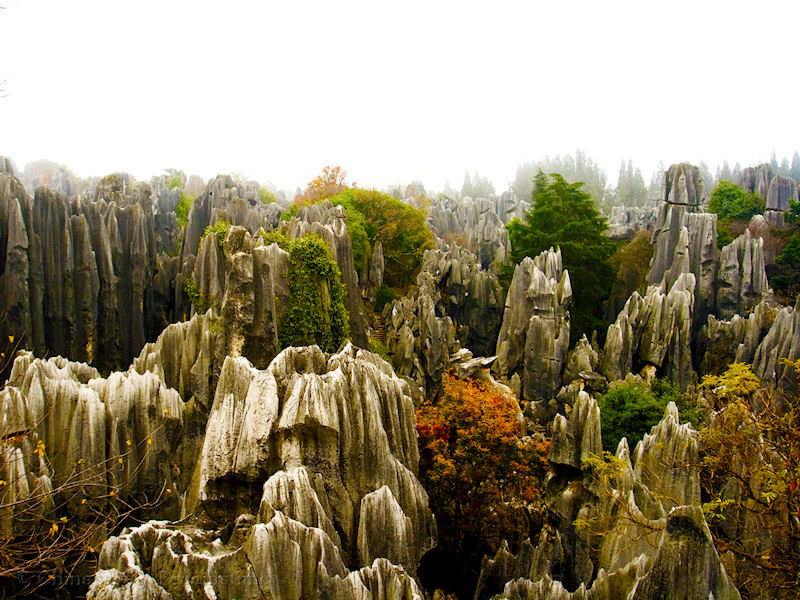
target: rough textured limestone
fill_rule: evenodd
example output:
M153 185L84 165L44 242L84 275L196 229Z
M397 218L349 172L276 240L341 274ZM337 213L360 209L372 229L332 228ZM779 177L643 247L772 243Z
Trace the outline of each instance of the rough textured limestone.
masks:
M0 308L7 315L0 335L14 334L38 355L66 355L74 359L91 362L103 371L126 367L147 339L151 339L175 317L171 303L170 278L160 277L162 270L171 268L169 261L157 261L154 213L149 188L145 185L132 186L124 192L116 190L107 194L100 188L94 199L78 198L72 200L43 188L38 189L34 199L30 198L16 179L0 173L0 247L4 251L0 265Z
M762 237L753 238L748 228L745 232L721 250L716 296L716 316L727 320L737 314L745 314L765 298L772 297L766 273L764 243Z
M772 225L778 227L783 227L784 223L784 213L789 209L789 202L798 200L798 185L794 180L788 177L777 175L770 181L766 197L766 202L765 219Z
M611 212L608 219L608 234L612 239L621 240L631 240L637 232L643 230L652 231L656 224L659 212L659 204L649 202L644 206L640 206L628 207L619 205L611 207Z
M328 600L422 600L423 596L412 577L401 568L384 559L378 559L357 571L349 572L337 547L322 530L307 526L277 511L267 523L255 523L244 514L228 541L191 528L174 529L162 522L150 522L111 538L102 547L99 562L99 569L87 597L93 600L138 600L142 598L173 599L203 598L253 600L267 598L294 600L313 598Z
M568 272L562 269L560 250L550 249L533 258L527 257L517 266L506 298L503 320L497 342L495 369L498 373L509 380L516 374L521 380L520 397L527 400L546 400L554 396L561 384L561 376L569 347L570 323L568 307L573 296Z
M568 419L559 414L553 422L554 440L552 449L555 471L549 483L549 507L562 518L557 533L545 528L537 546L524 545L516 557L504 546L493 559L484 559L478 593L503 591L496 598L513 599L596 600L681 598L703 600L710 598L739 599L739 594L728 577L715 549L700 505L698 435L688 424L680 424L675 404L668 405L663 419L637 445L632 458L625 438L620 442L615 459L620 470L608 479L594 479L591 469L575 467L591 446L599 453L599 412L588 410L595 402L581 391ZM598 534L599 550L592 549L586 536ZM584 521L585 527L576 531L573 524L577 519ZM597 435L575 435L588 429L597 431Z
M695 283L693 273L682 273L668 292L662 286L650 286L644 298L635 292L630 298L616 320L608 329L601 364L601 372L610 380L622 379L628 373L634 372L636 365L653 365L683 389L697 379L692 364L691 333Z
M494 264L501 264L510 254L510 244L505 225L512 217L522 217L527 203L515 201L509 193L493 198L467 198L455 199L442 196L432 201L429 213L428 222L437 235L448 242L456 242L476 254L485 269Z
M254 369L244 357L226 357L218 380L197 467L188 492L186 512L203 515L193 526L154 521L111 538L103 545L99 567L89 598L137 598L136 593L169 594L173 597L262 598L264 593L276 598L360 598L421 600L422 595L412 577L421 556L436 543L436 530L425 492L416 477L418 458L413 405L406 385L379 356L348 346L337 354L327 355L315 347L285 349L263 370ZM181 381L196 352L190 324L149 348L149 362ZM229 525L225 533L198 524ZM145 368L148 360L143 354L139 367Z
M331 509L327 517L334 525L349 556L357 551L366 560L379 556L374 553L385 549L412 572L421 554L435 541L435 527L425 493L415 476L418 462L413 403L402 380L396 377L388 364L376 356L349 345L338 354L327 356L315 347L285 349L264 371L255 370L244 358L226 358L219 380L200 459L198 495L189 502L197 502L214 518L219 519L232 512L253 512L257 507L261 483L279 470L289 471L304 466L310 474L324 476L324 491L317 489L320 505ZM393 535L409 543L386 547L387 526L395 527Z

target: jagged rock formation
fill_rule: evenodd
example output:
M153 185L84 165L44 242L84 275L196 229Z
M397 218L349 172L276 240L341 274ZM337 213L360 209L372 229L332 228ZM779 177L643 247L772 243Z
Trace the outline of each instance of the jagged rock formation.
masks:
M461 346L456 336L456 328L451 317L440 315L436 308L441 296L433 274L421 270L417 277L417 291L402 297L384 309L384 320L386 324L386 346L398 374L413 381L422 393L429 389L434 391L440 384L442 375L450 363L450 356L460 350Z
M779 175L773 178L770 182L766 196L766 203L765 218L772 226L779 227L783 227L784 223L784 213L789 209L789 202L798 200L798 185L793 179Z
M520 398L528 400L546 400L554 396L561 384L561 376L569 347L570 324L568 308L572 297L572 292L568 272L563 270L560 250L550 249L533 258L527 257L517 266L506 299L503 320L497 342L495 369L500 375L510 381L517 380L519 385L512 383Z
M766 383L773 383L789 392L797 392L794 374L791 366L784 361L793 361L800 358L800 296L797 301L794 307L782 307L778 312L772 325L757 348L752 363L753 371Z
M475 254L457 245L445 245L433 250L429 250L425 253L421 270L433 275L440 293L441 310L452 318L457 328L457 335L462 344L477 354L486 356L493 353L502 316L503 300L502 288L495 273L483 269Z
M97 482L82 497L102 499L111 490L122 498L168 489L168 499L154 514L173 519L195 513L201 516L193 525L174 526L155 521L108 540L102 549L99 572L89 595L96 598L181 597L189 591L212 590L221 598L259 597L268 588L278 597L373 598L423 598L412 577L421 555L435 544L436 531L427 496L416 477L418 459L413 404L406 385L380 357L349 345L338 354L326 355L315 347L286 349L262 372L243 358L226 357L217 379L213 374L223 350L224 333L216 331L219 318L211 311L167 328L155 343L147 345L130 370L102 378L94 367L57 358L42 361L25 352L16 360L8 386L0 394L4 432L16 432L13 443L7 444L0 477L15 484L4 491L4 502L49 493L72 475L77 465L90 465ZM0 513L0 529L8 535L15 531L14 512L5 507ZM221 534L217 527L232 524L231 535ZM43 515L54 504L42 501Z
M600 370L609 380L623 379L627 373L632 373L649 364L661 370L683 389L696 380L692 359L692 323L695 283L694 274L682 273L668 290L662 285L649 287L644 298L635 291L613 324L608 327Z
M0 305L4 318L2 335L14 334L38 355L60 354L91 362L104 371L127 365L148 338L152 338L172 320L173 312L169 304L171 279L162 275L169 267L168 261L157 261L154 218L149 188L142 186L109 194L109 203L99 190L97 200L69 199L41 187L31 199L15 178L0 174L0 246L4 251L0 272L3 290Z
M243 519L237 525L241 528L226 543L195 530L182 531L169 528L163 523L151 522L112 538L105 543L101 552L98 572L87 597L93 600L122 600L208 597L239 600L269 598L292 600L318 598L326 600L347 600L354 598L369 600L422 600L424 596L411 576L385 559L379 559L358 570L349 572L339 550L323 530L312 528L277 512L269 521L256 523Z
M16 435L15 441L3 450L14 458L1 466L3 480L15 482L15 497L19 500L35 496L38 490L52 490L76 479L86 484L81 496L101 502L112 489L122 498L132 498L134 494L149 494L155 496L165 487L173 491L185 490L190 482L192 457L197 450L195 438L183 428L186 409L178 393L151 372L140 373L132 369L125 373L117 372L103 379L96 370L83 363L74 363L60 357L42 360L25 351L16 359L8 384L0 393L2 413L3 435ZM161 515L177 518L181 513L181 494L169 495L159 509ZM2 516L2 528L14 532L14 505L10 503ZM75 516L83 513L73 492L70 509ZM46 449L46 458L40 448Z
M286 349L263 371L254 369L245 358L226 357L220 374L193 483L188 492L186 511L204 513L210 524L226 523L239 514L229 538L222 540L218 531L153 522L109 539L101 550L100 569L89 594L94 598L134 598L136 589L182 597L189 590L213 590L218 598L261 597L265 590L279 598L422 598L412 576L421 555L436 543L435 524L427 503L427 495L416 478L418 455L414 425L414 406L405 384L379 356L348 346L338 354L326 355L315 347ZM349 573L350 566L363 568Z
M598 405L584 392L578 392L568 418L558 414L554 421L551 457L554 473L549 483L549 505L561 518L556 530L545 526L536 545L524 544L516 557L503 546L493 559L485 559L475 599L503 589L498 599L587 600L684 598L702 600L710 597L736 599L740 597L727 575L714 546L700 503L697 433L689 425L680 423L675 405L670 403L661 422L638 443L631 458L625 438L621 441L615 458L618 468L609 476L597 477L585 461L602 450Z
M611 207L611 212L608 219L608 236L616 240L629 240L633 238L636 233L641 230L653 231L658 218L659 208L657 203L653 205L627 207L619 205Z
M289 269L289 254L276 244L264 245L258 236L251 236L245 228L232 225L221 245L216 235L207 235L201 240L192 278L196 289L196 296L193 301L196 310L214 309L221 317L221 329L225 338L225 354L250 357L257 366L264 368L282 349L278 337L278 329L285 312L289 295L288 275Z
M492 264L501 264L510 253L510 244L505 225L511 218L520 217L524 214L526 204L514 201L511 194L507 193L491 199L481 198L474 199L470 198L453 199L446 197L440 197L432 202L429 213L428 222L436 234L447 242L457 242L477 255L483 267L487 268Z
M664 199L653 236L654 253L648 275L650 286L644 298L635 292L620 312L615 323L609 327L600 370L609 380L618 379L647 365L652 365L684 388L695 380L693 356L694 336L704 328L717 349L721 340L718 319L726 319L753 309L759 302L770 299L772 294L766 277L766 255L763 238L753 236L749 229L720 251L716 244L716 215L702 212L703 184L698 168L685 164L671 166L665 175ZM711 330L706 326L710 318L715 320Z
M738 184L747 191L759 195L762 199L766 199L768 195L770 184L775 175L770 164L765 163L754 167L748 167L743 170Z
M700 336L699 346L704 353L702 364L705 372L712 373L721 372L732 361L750 363L754 372L764 383L772 383L792 393L796 388L792 369L784 362L796 360L800 355L800 298L794 307L773 306L767 302L759 303L747 318L737 315L726 321L710 317Z
M717 374L723 372L730 363L737 362L752 364L756 350L774 322L778 309L762 301L753 310L748 316L734 315L728 320L719 320L711 314L707 322L698 335L698 348L702 357L701 372L705 374Z
M380 240L377 240L372 247L371 251L362 293L363 298L371 305L375 305L377 291L382 287L385 268L385 263L382 244Z
M696 287L695 292L694 318L701 324L714 309L715 299L715 282L717 263L716 228L716 215L702 212L703 182L698 168L683 163L671 166L665 175L665 194L652 240L654 251L647 280L651 284L665 283L667 288L671 287L682 273L693 273Z
M500 323L502 307L502 290L496 274L482 268L475 254L455 244L441 244L438 248L425 251L421 270L416 279L417 287L412 293L401 298L385 310L387 348L399 373L412 379L424 390L438 387L441 375L451 364L451 357L465 346L479 355L490 354L494 348L494 343Z
M766 274L764 243L762 238L753 238L748 228L745 232L721 250L717 280L716 315L727 320L736 314L745 314L763 299L772 296Z
M231 176L221 175L210 180L204 193L197 198L192 205L185 230L181 254L183 263L189 257L197 254L200 240L207 227L219 221L223 220L231 224L245 227L252 235L262 228L268 231L278 226L281 209L276 203L264 205L258 196L258 183L235 181Z

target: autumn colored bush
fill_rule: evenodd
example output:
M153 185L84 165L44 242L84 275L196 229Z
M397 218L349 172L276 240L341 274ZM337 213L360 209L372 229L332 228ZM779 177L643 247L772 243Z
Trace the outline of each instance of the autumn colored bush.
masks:
M521 515L529 519L540 509L540 487L547 465L548 442L524 436L521 427L521 411L515 398L475 380L464 380L445 373L441 395L436 401L423 404L417 411L417 425L422 453L421 473L440 527L440 538L459 547L467 536L477 537L493 550L503 540L520 533L516 525Z
M800 580L800 397L764 385L745 363L733 363L724 374L705 377L700 387L707 404L714 412L708 425L701 429L701 481L705 511L716 546L723 558L733 564L732 575L744 598L795 598ZM794 361L793 366L800 381L800 361ZM771 582L765 589L763 581Z
M422 562L421 576L428 584L467 597L474 589L483 555L495 553L502 540L508 540L513 548L540 528L544 512L541 488L546 470L549 442L523 435L521 409L513 396L476 380L458 378L446 373L442 380L442 390L435 400L423 403L417 411L417 427L421 451L420 478L429 495L431 508L436 516L439 532L439 547Z

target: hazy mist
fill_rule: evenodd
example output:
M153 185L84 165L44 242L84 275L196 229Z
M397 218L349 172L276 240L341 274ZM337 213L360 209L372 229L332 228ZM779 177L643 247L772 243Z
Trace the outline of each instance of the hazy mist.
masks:
M557 3L481 2L289 2L279 3L178 1L158 2L4 0L0 20L0 128L0 152L20 164L43 157L63 163L82 176L124 170L143 178L170 166L207 177L230 170L291 190L309 180L324 164L341 164L359 185L387 186L419 179L429 187L460 186L466 169L487 177L498 191L512 186L518 165L583 148L614 184L621 160L631 159L648 183L659 162L705 161L713 172L724 159L746 165L767 161L772 152L789 157L800 141L800 121L795 117L798 82L789 62L796 57L796 30L800 5L793 2L561 2Z

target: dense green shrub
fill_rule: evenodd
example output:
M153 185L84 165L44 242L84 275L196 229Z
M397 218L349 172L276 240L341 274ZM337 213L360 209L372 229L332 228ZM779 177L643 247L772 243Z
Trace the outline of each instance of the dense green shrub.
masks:
M382 242L385 265L384 280L389 287L404 289L414 281L421 265L425 250L434 246L434 237L427 225L424 212L379 191L349 188L328 199L335 205L340 205L344 207L349 230L353 241L353 252L357 270L363 270L369 258L370 246L378 241Z
M385 305L391 303L395 300L396 296L394 289L384 284L377 290L375 304L374 308L376 312L382 312Z
M286 312L279 326L279 337L282 347L318 344L325 352L334 352L349 335L348 314L344 305L344 291L338 266L331 252L322 239L313 234L291 241L289 248L289 298Z
M691 422L696 425L699 419L696 405L683 398L678 388L666 379L655 379L651 385L635 380L627 380L613 383L608 390L599 400L604 450L615 452L618 444L622 437L626 437L631 448L660 421L669 402L674 402L678 407L682 422Z
M754 193L750 193L739 186L721 179L712 193L708 205L708 210L718 215L720 220L749 220L752 216L762 213L764 209L763 199Z
M276 242L280 248L288 251L290 248L292 240L284 233L278 230L272 230L266 233L263 229L258 232L264 245L269 245Z

